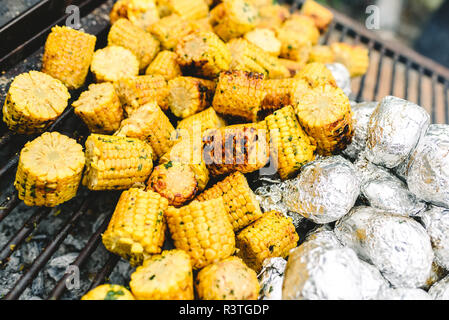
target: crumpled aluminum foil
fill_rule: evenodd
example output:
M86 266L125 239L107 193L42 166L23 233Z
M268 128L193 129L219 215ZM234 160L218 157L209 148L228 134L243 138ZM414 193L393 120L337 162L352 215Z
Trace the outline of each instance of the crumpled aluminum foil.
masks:
M449 276L448 276L436 283L430 288L428 292L431 297L435 300L449 300Z
M399 216L368 207L353 208L350 214L344 217L336 224L335 232L340 241L354 249L360 257L375 265L386 279L395 287L414 288L424 286L430 275L434 256L431 245L430 239L423 226L411 218Z
M361 283L362 300L372 300L376 299L380 291L391 287L387 280L383 277L378 269L374 266L360 259Z
M282 300L282 286L284 277L284 273L287 262L286 260L280 257L276 257L274 258L269 258L264 260L263 264L262 269L258 277L261 289L260 291L259 298L261 300Z
M411 157L407 177L407 183L411 192L412 192L419 198L438 206L449 208L449 125L431 125L426 134L422 139L413 153Z
M357 158L360 153L365 149L366 145L367 138L368 132L368 126L372 113L376 108L379 102L365 102L363 103L355 104L352 108L353 115L352 120L354 131L354 135L351 143L342 153L346 156L353 160Z
M324 246L331 248L343 248L343 244L339 241L333 230L327 225L323 225L316 228L308 233L306 237L305 241L314 241L317 243L319 243Z
M349 97L350 96L352 92L351 85L351 79L350 74L348 70L343 64L337 63L333 63L331 64L326 64L326 68L330 70L336 81L338 87L342 89L345 94Z
M300 214L316 223L321 224L329 223L337 220L349 212L354 205L360 193L360 188L354 165L349 161L340 156L324 158L309 163L302 168L300 175L296 178L286 182L287 187L284 196L286 205L289 210Z
M433 285L444 278L445 277L449 274L447 270L442 267L434 260L432 264L431 273L425 284L422 288L426 290L427 290Z
M425 134L430 122L430 116L424 109L415 104L399 98L391 96L386 96L379 104L372 114L368 128L367 151L366 157L375 164L384 166L388 168L395 168L408 158L420 139Z
M377 297L377 300L432 300L432 297L425 291L421 289L415 288L386 288L381 291Z

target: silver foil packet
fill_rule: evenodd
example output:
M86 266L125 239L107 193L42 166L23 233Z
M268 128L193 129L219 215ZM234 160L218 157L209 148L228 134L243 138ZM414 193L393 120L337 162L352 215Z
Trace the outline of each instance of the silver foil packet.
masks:
M437 282L441 280L449 274L447 270L442 267L434 260L432 264L431 272L428 279L427 279L426 283L422 288L426 290L427 290L433 285Z
M361 284L362 300L372 300L376 299L378 295L381 291L385 289L390 288L390 285L387 280L383 277L378 269L374 266L360 259Z
M316 160L305 165L297 178L286 182L287 187L284 196L286 205L289 211L296 212L318 224L323 224L332 222L337 220L349 212L354 205L360 193L360 188L354 165L349 161L340 156L335 156Z
M351 87L351 79L350 74L348 70L343 64L337 63L334 63L330 64L326 64L326 68L330 70L336 81L338 87L342 89L346 96L350 96L352 92Z
M366 150L368 159L375 164L384 166L388 168L392 168L396 167L406 160L428 128L430 121L430 116L423 108L415 104L399 98L391 96L386 96L379 104L371 116L368 128L368 134Z
M412 192L419 198L438 206L449 208L449 125L431 125L426 134L421 140L411 157L407 175L407 183L411 192Z
M436 283L430 288L428 292L431 297L435 300L449 300L449 276L448 276Z
M261 300L282 300L282 287L284 276L285 269L287 262L286 260L280 257L276 257L274 258L269 258L264 260L261 272L259 274L260 291L259 298Z
M421 289L415 288L385 288L378 294L377 300L432 300L432 297L425 291Z

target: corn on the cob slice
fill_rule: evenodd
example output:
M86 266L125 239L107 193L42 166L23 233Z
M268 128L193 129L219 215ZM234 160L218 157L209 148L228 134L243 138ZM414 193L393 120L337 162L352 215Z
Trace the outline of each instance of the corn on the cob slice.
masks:
M96 133L113 133L118 129L123 118L123 110L118 97L115 91L114 86L110 83L103 83L99 84L91 84L88 89L80 95L79 99L72 104L75 112L86 124L91 132Z
M304 67L304 63L292 60L280 58L277 60L288 69L290 73L290 76L294 76Z
M267 28L257 28L245 34L244 38L251 43L257 46L275 57L279 56L281 48L281 43L276 37L275 33L271 30Z
M332 73L323 63L314 62L312 63L308 63L295 77L300 78L305 81L313 88L327 84L337 87L336 81Z
M271 5L277 1L269 0L247 0L247 2L256 8L259 8Z
M182 75L181 70L177 62L177 56L174 52L168 51L161 51L151 63L148 67L146 71L146 75L159 75L163 76L166 81L170 80Z
M290 12L287 7L276 4L272 4L274 5L269 5L258 8L260 18L258 24L257 22L257 27L262 28L266 28L273 29L280 27L290 16Z
M65 84L70 89L75 89L79 88L84 84L92 59L95 48L96 37L92 35L66 27L54 26L46 41L43 58L42 72L46 73L59 80Z
M248 266L257 272L261 269L263 261L267 258L276 257L281 257L285 258L289 255L289 251L297 246L299 238L291 219L284 217L280 212L272 211L264 214L264 216L240 232L236 237L236 244L239 250L237 254Z
M190 116L178 122L177 129L182 129L186 130L193 137L193 133L196 128L198 132L202 133L210 129L214 129L219 128L226 126L225 120L216 113L212 106L202 111Z
M169 207L166 212L167 223L176 248L184 250L191 258L194 269L200 269L213 262L229 257L234 253L235 247L235 239L232 226L229 220L221 198L218 198L202 202L194 201L187 205L178 209L173 207Z
M190 20L189 23L193 32L213 32L213 29L209 21L209 17L206 17L201 19L195 20Z
M130 261L133 266L141 265L144 260L153 254L161 253L164 240L165 224L164 213L168 206L168 201L157 193L150 191L146 191L136 188L132 188L122 193L110 221L107 229L102 236L102 240L106 249Z
M118 0L114 5L110 13L110 23L113 24L122 17L129 20L135 25L144 30L145 30L154 23L159 20L159 13L154 0Z
M39 137L25 145L20 154L18 167L14 184L18 192L18 196L27 206L40 206L53 207L58 205L71 199L76 195L85 161L82 146L78 144L75 140L55 132L50 133L45 133Z
M266 118L266 120L272 144L271 154L273 159L277 159L277 167L280 177L284 180L291 177L294 173L298 172L301 167L308 162L314 160L315 156L314 152L316 148L301 127L296 119L295 112L291 106L288 106L276 111L271 115Z
M86 171L83 178L83 185L87 186L90 190L113 190L128 189L132 187L145 187L145 182L153 169L152 154L152 150L150 145L138 139L95 134L91 134L87 139L86 144Z
M127 15L128 5L130 2L130 0L118 0L113 6L109 15L110 21L111 24L115 23L118 19L123 18L127 18Z
M168 16L161 19L150 27L149 30L160 42L163 49L168 50L173 50L181 39L192 32L192 29L190 23L176 14L172 14Z
M124 78L114 83L115 88L123 107L128 116L129 116L137 109L141 106L147 104L147 103L156 101L160 108L164 111L168 109L167 96L168 98L168 89L167 82L161 75L147 75L143 76L137 76L129 78Z
M255 28L258 23L258 10L244 0L222 0L224 1L210 11L210 22L216 34L225 41L229 41L230 39L239 37Z
M234 231L237 231L245 227L261 217L263 215L258 202L254 194L249 186L245 176L239 172L234 172L223 180L217 183L196 197L197 201L205 201L221 197L223 198L223 202L229 218L233 226Z
M171 10L169 7L169 0L155 0L156 2L156 3L160 18L162 18L170 15L171 14L172 14Z
M240 258L233 256L224 260L207 266L198 273L195 285L199 298L203 300L257 300L259 294L260 286L258 281L256 272L246 266Z
M292 14L284 23L281 28L293 31L297 33L296 37L300 37L308 40L313 44L311 45L315 45L319 42L320 33L315 24L313 19L307 16L299 14Z
M322 33L327 30L328 26L333 20L333 14L330 10L319 4L315 1L311 0L306 0L301 9L301 13L313 19L316 26Z
M305 129L306 133L314 139L317 145L317 150L320 155L329 155L344 150L351 141L353 133L352 114L350 104L348 98L341 89L329 84L325 84L317 87L304 93L295 108L296 113L301 126Z
M95 78L96 82L114 82L124 78L137 76L139 72L139 62L133 53L128 49L118 46L112 45L94 52L91 66L91 70Z
M161 255L155 255L145 261L142 266L138 267L135 272L131 275L131 280L129 284L134 297L139 300L193 300L194 297L193 286L192 265L190 257L183 250L171 250L169 251L163 251Z
M185 73L195 75L202 76L208 78L216 78L222 70L223 71L228 70L231 62L231 55L225 43L218 38L218 36L211 32L198 32L184 37L180 40L176 48L176 52L178 56L178 62Z
M333 63L335 60L335 56L332 50L329 46L322 45L318 45L312 47L309 57L309 62L317 62L326 64L329 63Z
M312 47L312 43L307 38L303 37L296 31L285 28L281 28L277 29L277 37L281 43L281 51L280 56L284 58L296 61L303 66L308 62L310 54Z
M215 92L216 83L214 81L191 77L178 77L168 82L169 95L168 96L168 104L173 114L178 117L182 118L186 118L205 109L206 107L210 106Z
M119 130L114 134L117 136L122 136L140 139L149 143L154 152L154 160L165 154L170 149L174 142L171 138L175 131L175 130L167 117L158 106L155 102L150 102L140 107L128 118L122 121Z
M170 12L174 13L188 20L194 20L203 18L208 16L209 9L207 3L203 0L169 0L167 1Z
M127 19L118 19L112 26L108 35L108 46L114 45L123 47L131 51L135 55L139 62L139 69L144 71L160 50L160 43L150 34L135 25Z
M120 285L110 284L103 284L91 290L82 297L81 300L135 300L132 294L129 290L124 287Z
M351 77L355 77L364 75L367 71L369 66L369 50L362 46L358 45L351 45L344 43L334 43L330 46L335 56L335 62L341 63L347 67L350 73Z
M3 109L3 120L7 125L10 130L23 134L30 134L42 132L49 125L58 117L59 117L67 106L70 95L66 87L59 80L55 79L48 75L37 71L32 71L18 75L12 82L5 99Z

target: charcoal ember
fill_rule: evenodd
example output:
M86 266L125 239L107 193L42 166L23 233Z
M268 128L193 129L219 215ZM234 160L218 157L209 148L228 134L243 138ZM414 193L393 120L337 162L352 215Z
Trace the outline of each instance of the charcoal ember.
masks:
M326 64L326 68L330 70L332 74L336 81L338 87L342 89L345 94L349 97L350 96L352 92L351 85L351 79L350 74L348 70L343 64L337 63L333 63L329 64Z
M362 260L360 260L361 284L362 300L374 300L382 290L383 290L391 287L387 280L383 277L378 269L373 265Z
M375 164L384 166L388 168L395 168L408 158L418 143L421 137L425 134L430 122L430 118L427 112L421 107L408 101L392 96L386 96L379 104L372 114L368 126L367 151L366 155L369 160Z
M432 300L432 297L425 291L421 289L417 288L386 288L381 291L377 297L377 300Z
M284 276L285 269L287 262L286 260L280 257L279 257L265 259L263 263L262 269L258 277L261 288L259 298L261 300L282 300L282 287Z
M430 288L428 292L431 297L435 300L449 300L449 276L448 276L436 283Z

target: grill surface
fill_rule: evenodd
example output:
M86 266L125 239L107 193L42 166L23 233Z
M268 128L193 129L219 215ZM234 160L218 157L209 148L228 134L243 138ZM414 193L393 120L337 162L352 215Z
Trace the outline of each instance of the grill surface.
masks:
M70 280L68 275L63 272L50 291L45 293L47 299L78 298L89 289L101 284L112 275L130 272L126 262L121 261L118 257L107 252L100 243L102 233L106 228L118 196L118 192L94 193L81 189L78 197L69 202L54 209L42 208L27 208L18 200L12 184L14 173L18 160L18 152L25 142L33 138L13 135L1 124L0 129L0 198L0 232L3 224L15 225L15 231L6 239L0 238L0 269L7 269L12 257L27 253L26 246L35 241L40 249L29 262L17 267L18 277L8 284L0 283L7 291L3 299L17 299L31 296L36 282L44 281L44 273L49 271L53 262L48 262L53 258L65 254L73 248L73 238L84 240L82 246L76 245L76 252L70 265L79 267L82 287L68 294L66 287L66 280ZM433 62L422 57L411 51L392 44L383 43L378 37L339 13L335 12L335 19L322 42L327 43L338 41L362 43L370 48L371 63L367 75L352 82L353 95L351 99L357 101L374 101L386 95L390 94L416 102L427 109L435 123L449 123L449 71ZM108 14L114 1L109 0L82 19L82 25L87 32L98 35L98 47L104 46L108 24ZM4 100L9 84L16 75L32 69L40 70L42 47L26 59L6 71L0 78L0 94ZM72 109L68 108L58 120L48 130L57 130L67 134L82 142L88 133L84 125L74 115ZM51 234L43 235L40 226L51 223L53 229ZM78 97L83 88L72 93L72 101ZM294 1L293 8L299 7L302 1ZM310 227L305 225L303 231ZM257 180L257 176L249 179Z

